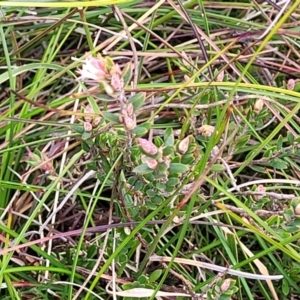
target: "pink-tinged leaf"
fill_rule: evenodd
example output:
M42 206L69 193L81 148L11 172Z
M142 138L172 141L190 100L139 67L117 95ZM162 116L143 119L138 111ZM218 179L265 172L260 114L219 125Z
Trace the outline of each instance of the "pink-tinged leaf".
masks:
M185 154L187 151L189 147L189 136L185 138L179 143L178 148L178 149L181 154Z
M116 73L112 75L111 81L111 85L115 91L121 91L123 88L123 80L120 76L120 75Z
M227 278L222 284L220 288L222 292L226 292L229 288L231 284L231 279Z
M124 124L127 130L133 130L136 126L136 122L134 120L127 116L124 116Z
M296 83L294 79L289 79L287 83L287 89L290 90L294 90L295 86Z
M127 111L128 116L133 116L134 108L132 104L133 103L128 103L126 109L126 113Z
M145 153L145 154L152 155L152 156L157 154L158 152L158 148L151 142L146 139L140 138L137 139L138 143L142 149Z
M84 129L87 133L88 132L92 131L92 124L88 122L84 122Z
M212 135L215 129L215 127L210 125L202 125L198 130L198 132L204 136L209 137Z
M224 70L222 70L217 76L216 81L219 82L223 82L224 76Z
M154 170L156 169L158 164L157 160L153 159L148 159L146 162L147 166L151 169Z
M100 117L96 117L94 118L92 123L93 127L97 127L101 121L101 117L99 116Z
M87 105L84 109L84 113L87 114L92 114L93 112L93 111L90 105ZM87 122L92 122L92 117L88 116L84 116L84 120Z
M258 99L255 103L253 107L253 110L258 113L262 110L264 105L264 101L262 99Z

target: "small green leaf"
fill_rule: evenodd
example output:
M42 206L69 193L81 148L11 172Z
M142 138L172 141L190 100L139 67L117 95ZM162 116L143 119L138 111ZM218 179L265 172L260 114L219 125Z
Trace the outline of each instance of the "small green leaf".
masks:
M138 125L144 127L148 130L150 130L150 129L152 125L150 122L145 122L141 124Z
M73 124L70 126L72 130L76 132L81 134L85 131L83 126L81 125L75 124Z
M96 94L96 97L102 101L106 102L115 101L115 98L110 96L109 95L105 93L100 93L102 94Z
M166 129L164 135L164 145L167 146L173 146L174 144L174 134L172 128L171 129L170 127Z
M166 184L166 185L174 187L175 186L179 183L179 179L177 178L169 178L169 179Z
M195 160L194 156L191 154L187 154L183 155L181 159L181 163L182 163L186 165L191 165Z
M114 123L115 123L119 124L120 122L118 115L107 111L103 111L102 114L102 115L105 119Z
M121 252L118 256L119 263L123 263L128 262L128 258L126 254L122 253Z
M114 62L111 57L107 56L105 56L105 63L106 67L111 68L114 66Z
M288 132L287 133L287 139L290 145L293 145L294 141L294 137L292 133Z
M296 83L295 88L294 86L294 91L299 92L300 90L300 83Z
M161 196L157 195L153 197L152 196L151 200L154 204L159 205L164 201L164 198Z
M150 197L155 197L153 196L157 195L157 191L156 191L152 189L148 189L146 192L146 194Z
M130 62L128 62L124 67L122 71L122 73L121 77L123 78L124 86L125 88L129 83L130 82L132 75L132 63Z
M172 163L182 163L180 157L179 156L175 156L172 160Z
M266 172L265 168L261 166L254 165L250 166L252 165L248 166L253 170L260 173L266 173Z
M106 172L108 173L111 169L111 167L109 162L105 155L104 155L101 151L99 155L101 156L101 165L105 173Z
M282 135L280 135L277 140L277 150L280 151L282 150L283 146L283 139Z
M300 269L298 268L294 268L290 270L289 275L289 276L294 282L298 283L300 279L299 272L300 274Z
M143 187L144 186L143 182L139 181L137 181L134 185L134 191L140 191Z
M135 127L132 131L131 129L131 133L135 135L137 137L141 137L147 134L148 130L148 129L142 126L139 126Z
M148 280L148 278L144 275L142 275L138 277L137 281L141 284L145 284Z
M224 166L221 164L215 164L211 167L211 171L215 172L219 172L224 170Z
M146 205L148 209L153 210L155 210L157 207L157 205L151 201L146 201Z
M167 146L169 147L165 147L163 150L163 156L167 156L173 154L174 150L174 147L172 146Z
M156 185L156 187L158 190L165 191L166 187L166 185L165 184L161 182L157 182Z
M288 296L290 294L290 290L289 285L286 279L283 279L282 282L282 291L285 296Z
M134 113L135 112L140 108L142 107L145 101L145 93L139 92L141 93L138 93L128 99L128 102L132 103L134 109Z
M271 166L276 169L286 169L288 168L288 164L284 161L280 159L277 158L275 159L271 162Z
M154 171L148 167L146 163L144 163L138 166L133 169L133 172L140 174L146 174L151 173Z
M163 139L162 141L161 137L157 136L155 138L154 136L154 141L153 141L156 146L159 147L163 145Z
M126 283L122 285L122 287L124 291L127 290L132 289L133 288L132 284L133 285L132 283Z
M162 270L160 269L158 269L154 271L150 274L149 278L149 282L154 282L158 280L162 273Z
M166 164L162 162L163 163L159 163L158 166L158 168L157 169L159 173L165 173L166 172L168 168Z
M273 148L269 148L271 149L267 149L263 154L263 157L266 158L268 158L272 156L273 152Z
M245 146L248 142L250 138L250 135L245 135L247 136L244 136L240 139L238 141L236 145L236 150L237 150Z
M88 250L87 253L87 257L90 259L94 257L97 253L97 247L95 245L91 245Z
M281 223L282 223L283 220L281 219L283 218L277 215L275 215L271 216L271 217L267 219L267 222L268 226L277 225Z
M86 140L90 138L92 134L91 132L84 132L81 136L83 140Z
M171 163L170 165L169 172L172 173L177 174L186 172L188 170L188 166L185 165L180 163Z
M292 218L293 218L294 212L291 208L286 208L285 210L284 208L284 213L283 215L285 219L287 222L291 222Z

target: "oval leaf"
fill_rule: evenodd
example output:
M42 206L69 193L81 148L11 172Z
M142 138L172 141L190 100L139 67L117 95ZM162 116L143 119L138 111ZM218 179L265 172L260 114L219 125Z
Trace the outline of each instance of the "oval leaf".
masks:
M140 93L135 94L134 96L130 97L128 101L133 104L134 112L135 112L141 107L142 107L145 101L145 93L140 92Z
M131 131L132 134L136 135L136 137L140 137L146 135L148 131L148 129L143 126L138 126L136 127L132 130Z
M133 172L140 174L147 174L153 172L153 170L149 168L147 164L145 163L142 164L133 169Z
M164 145L167 146L173 146L174 144L174 136L172 128L168 128L165 130L164 139Z
M119 124L120 123L118 115L112 113L107 111L103 111L105 112L102 112L102 116L107 120L112 122L115 123Z
M162 272L162 270L160 269L158 269L153 272L151 274L149 278L150 283L151 282L153 282L157 281L157 279L161 276Z
M221 164L215 164L211 167L211 171L216 172L224 171L224 166Z
M177 174L186 172L188 170L188 166L185 165L180 163L171 163L170 166L169 171L170 173L174 173Z
M288 164L284 161L280 159L277 158L275 159L271 162L271 166L276 169L286 169L288 168Z

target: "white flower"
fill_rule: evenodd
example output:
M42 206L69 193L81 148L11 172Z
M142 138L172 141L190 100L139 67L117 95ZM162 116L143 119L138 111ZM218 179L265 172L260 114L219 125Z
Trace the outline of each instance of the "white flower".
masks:
M99 82L106 78L107 75L105 63L104 59L100 56L96 58L92 57L93 56L88 56L85 60L82 66L82 70L79 71L81 79L90 79Z

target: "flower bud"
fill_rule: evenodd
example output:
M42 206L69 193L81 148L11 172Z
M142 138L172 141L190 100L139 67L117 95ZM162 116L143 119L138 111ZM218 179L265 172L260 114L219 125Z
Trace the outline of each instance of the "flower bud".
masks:
M213 133L215 129L215 127L210 125L202 125L198 130L199 133L206 137L210 137Z
M84 129L87 133L88 132L92 131L92 124L88 122L84 122Z
M147 140L142 138L139 138L137 139L138 143L142 149L145 153L145 154L152 155L152 156L157 154L158 152L158 148L151 142Z
M93 128L94 127L97 127L101 121L101 117L99 116L100 117L95 117L92 123Z
M294 211L296 215L300 215L300 203L298 204L297 205L294 210Z
M222 284L220 288L221 290L221 292L225 292L229 289L231 282L231 281L228 277Z
M41 169L47 173L48 174L50 174L54 172L54 168L52 162L49 162L41 166Z
M257 113L261 112L261 109L262 111L264 105L264 101L262 99L258 99L255 103L253 107L253 110Z
M293 79L289 79L287 83L287 89L290 90L294 90L295 86L295 80Z
M82 67L82 70L79 71L80 74L82 79L89 79L98 82L106 78L107 73L104 59L99 54L96 59L90 55L88 55L85 60Z
M132 103L128 103L127 108L126 106L126 111L128 115L128 116L132 116L134 111L134 108Z
M217 76L216 81L219 82L223 82L224 76L224 70L222 70Z
M175 215L172 221L173 221L174 224L180 224L181 220L180 219L177 215Z
M119 91L122 90L123 86L123 80L120 76L120 75L116 73L112 75L111 81L111 85L115 91Z
M189 147L189 136L185 138L179 143L178 148L178 149L181 154L185 154L187 151Z
M125 116L123 117L124 121L124 124L127 130L133 130L136 126L136 122L134 120L127 116Z
M105 82L102 82L104 88L106 93L108 93L106 94L112 97L114 96L114 90L112 86Z
M266 189L264 185L258 185L258 186L255 191L255 192L264 193L266 192ZM265 196L263 195L254 195L254 200L258 201L260 200Z
M146 160L146 163L147 165L150 169L154 170L156 169L158 164L157 160L153 159L150 159Z
M84 109L84 113L87 114L92 114L93 112L93 111L90 105L87 105ZM87 122L91 122L92 121L92 117L88 116L84 116L84 120Z

